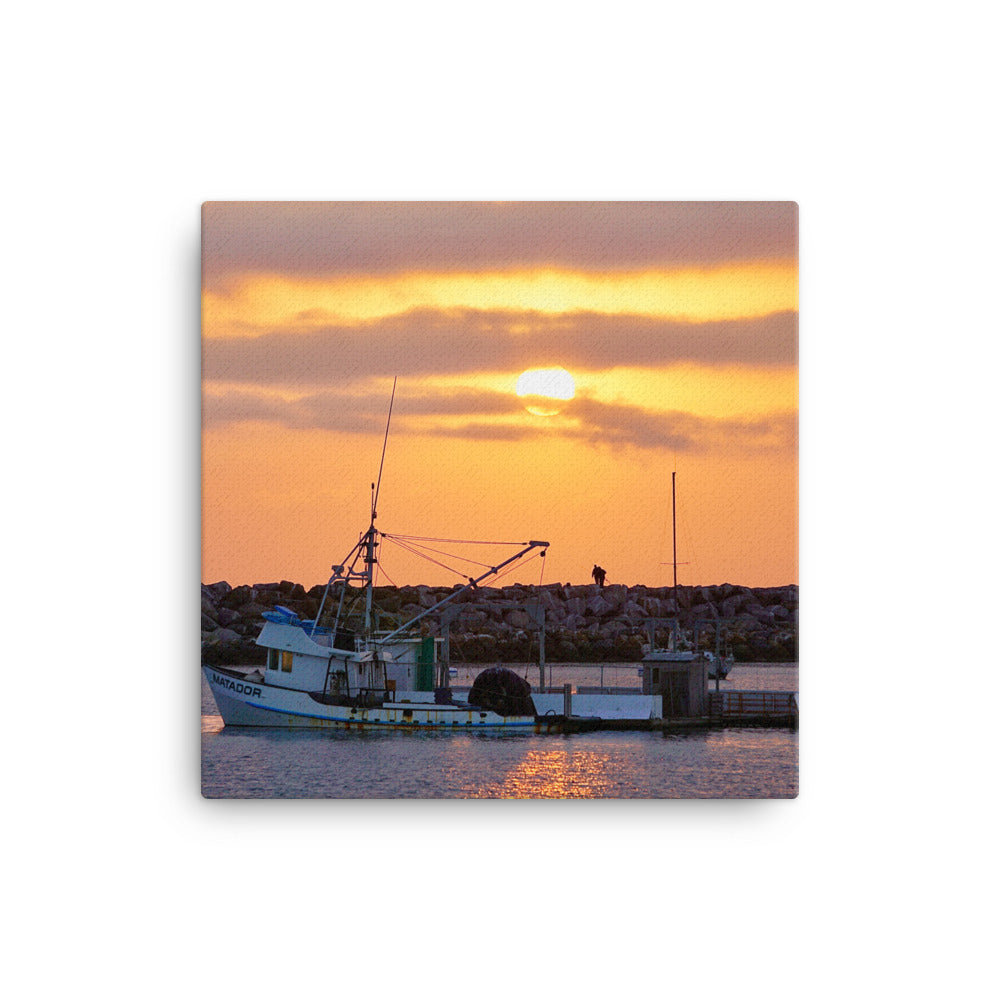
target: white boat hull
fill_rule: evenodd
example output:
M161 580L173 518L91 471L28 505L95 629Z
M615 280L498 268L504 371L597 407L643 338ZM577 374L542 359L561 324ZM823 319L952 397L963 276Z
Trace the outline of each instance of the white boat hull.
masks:
M560 730L563 721L560 717L504 716L477 708L402 700L368 708L325 704L308 693L249 680L233 672L204 666L203 671L224 722L228 726L360 729L364 728L431 729L454 731L503 729L542 733Z

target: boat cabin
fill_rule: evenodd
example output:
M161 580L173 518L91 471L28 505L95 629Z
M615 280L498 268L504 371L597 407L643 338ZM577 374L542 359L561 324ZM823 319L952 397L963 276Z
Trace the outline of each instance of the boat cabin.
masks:
M341 631L335 636L329 628L318 626L312 621L299 619L296 613L280 606L264 613L265 625L255 642L268 650L265 681L275 686L336 696L356 694L363 690L388 692L391 699L394 692L433 691L438 642L432 637L397 638L381 649L377 656L374 651L361 649L359 643Z

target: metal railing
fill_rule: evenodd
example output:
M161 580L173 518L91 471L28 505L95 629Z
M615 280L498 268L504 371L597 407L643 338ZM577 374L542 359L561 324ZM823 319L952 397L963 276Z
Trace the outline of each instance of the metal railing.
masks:
M728 691L709 691L709 712L712 717L718 716L726 718L781 718L798 715L797 692L751 691Z

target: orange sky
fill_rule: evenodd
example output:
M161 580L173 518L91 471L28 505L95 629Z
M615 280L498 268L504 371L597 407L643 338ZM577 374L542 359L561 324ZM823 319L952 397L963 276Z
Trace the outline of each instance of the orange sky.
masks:
M249 583L288 579L310 586L324 581L368 524L371 485L378 473L393 376L398 382L379 500L378 527L389 534L551 542L548 557L520 566L502 582L588 582L595 561L607 569L609 582L656 585L670 583L670 473L677 470L679 582L760 586L797 583L797 209L790 203L208 203L203 218L203 580ZM553 416L533 416L514 392L518 377L527 367L564 367L573 377L577 394ZM436 554L446 570L386 541L382 556L383 582L449 584L476 570ZM502 558L495 549L463 550L490 563Z

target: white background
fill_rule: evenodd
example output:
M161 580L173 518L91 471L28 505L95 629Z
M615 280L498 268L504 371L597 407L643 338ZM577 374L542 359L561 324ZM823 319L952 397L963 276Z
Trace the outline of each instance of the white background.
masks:
M196 996L461 989L488 996L561 991L765 996L982 996L996 887L993 750L996 370L995 62L981 5L838 4L567 5L383 5L368 13L298 4L51 5L8 12L5 51L4 383L7 611L5 964L15 995ZM778 199L801 205L801 793L797 801L570 803L207 802L200 798L197 671L199 552L199 205L207 199ZM518 859L501 886L448 862L457 853Z

